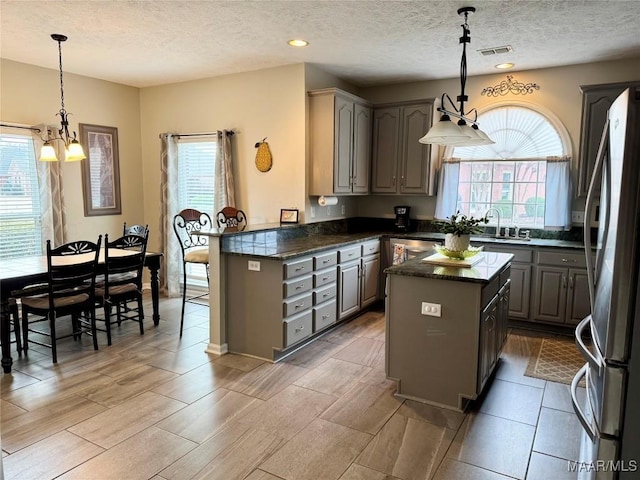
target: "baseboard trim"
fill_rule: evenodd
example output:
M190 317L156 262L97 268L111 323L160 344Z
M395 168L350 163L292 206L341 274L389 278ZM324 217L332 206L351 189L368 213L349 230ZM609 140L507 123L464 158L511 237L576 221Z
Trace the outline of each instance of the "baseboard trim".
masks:
M228 353L229 352L227 343L221 345L210 343L209 343L205 351L207 353L215 354L220 356Z

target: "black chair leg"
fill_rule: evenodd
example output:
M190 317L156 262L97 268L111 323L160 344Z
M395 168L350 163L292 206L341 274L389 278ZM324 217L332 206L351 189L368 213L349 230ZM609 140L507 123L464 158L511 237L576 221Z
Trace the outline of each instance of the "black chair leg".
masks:
M144 336L144 329L143 322L144 316L143 311L142 296L138 297L138 318L140 329L140 334Z
M19 355L21 355L22 349L21 331L20 326L20 321L18 307L16 300L10 300L10 314L13 320L13 325L17 351Z
M53 363L56 364L57 362L57 349L56 342L55 321L56 319L55 312L49 312L50 333L51 337L51 341L52 353Z
M111 322L110 318L111 314L111 305L107 303L106 302L104 307L105 321L105 328L107 336L107 342L109 346L112 344L111 331Z
M28 314L25 310L23 305L22 314L22 330L23 342L22 347L23 351L26 355L28 348Z
M186 276L186 264L183 263L183 291L182 308L181 313L180 334L180 339L182 336L185 310L186 296L187 289Z
M94 350L99 350L97 338L96 315L95 308L90 311L90 316L91 334L92 334Z

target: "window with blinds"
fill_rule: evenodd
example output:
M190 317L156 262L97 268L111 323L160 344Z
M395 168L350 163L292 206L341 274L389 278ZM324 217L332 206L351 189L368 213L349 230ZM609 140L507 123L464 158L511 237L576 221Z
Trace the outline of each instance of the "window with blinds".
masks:
M0 132L0 260L35 255L43 255L43 250L41 228L41 210L34 144L30 135Z
M187 208L192 208L209 214L215 223L214 200L216 181L217 138L213 136L206 137L181 137L178 142L178 211ZM187 264L188 284L195 285L207 286L205 265Z

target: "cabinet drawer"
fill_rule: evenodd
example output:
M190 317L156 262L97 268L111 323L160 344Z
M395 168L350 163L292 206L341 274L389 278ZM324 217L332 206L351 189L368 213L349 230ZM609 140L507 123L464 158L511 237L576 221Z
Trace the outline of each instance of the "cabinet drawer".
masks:
M336 322L337 314L337 305L335 300L333 300L313 308L313 331L316 332Z
M310 310L306 312L283 320L284 329L284 342L286 348L293 344L308 337L312 332L313 320L312 311Z
M380 249L380 243L379 239L374 241L369 241L362 244L362 256L366 256L371 255L377 253L379 253Z
M302 293L306 292L312 289L313 285L313 279L311 274L305 276L296 278L292 280L286 281L283 284L283 290L284 298L286 298Z
M324 302L336 297L337 291L337 285L335 282L325 286L314 291L313 296L314 306Z
M584 253L542 251L538 251L537 264L542 264L558 266L586 268L586 258Z
M361 245L356 245L343 248L338 251L338 259L339 263L342 263L354 260L355 259L360 258L361 254Z
M296 314L308 309L312 306L312 292L307 293L288 299L283 302L283 316L286 317Z
M284 278L288 279L292 278L309 273L313 271L313 258L304 258L294 261L288 262L284 264Z
M322 271L314 272L313 276L314 280L314 287L319 287L336 281L337 277L337 273L336 268L330 268Z
M336 265L337 263L337 251L328 252L323 254L316 255L314 258L314 266L315 270L319 270L325 268Z

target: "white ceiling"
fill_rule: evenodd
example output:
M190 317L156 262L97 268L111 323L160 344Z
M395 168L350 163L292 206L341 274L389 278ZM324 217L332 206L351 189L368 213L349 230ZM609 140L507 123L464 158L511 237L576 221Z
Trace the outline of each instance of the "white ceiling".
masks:
M472 42L468 52L468 75L496 73L495 64L509 61L516 64L514 71L633 57L640 67L640 0L585 1L581 0L444 0L363 0L296 0L228 1L206 0L0 0L1 58L58 69L57 45L50 37L51 32L65 34L70 38L63 46L63 71L139 87L158 85L304 62L313 64L357 86L364 86L458 77L461 49L458 41L462 19L456 12L459 7L474 5L478 11L469 18ZM511 44L513 53L483 57L475 50ZM311 42L307 48L295 49L286 45L288 39L301 37Z

